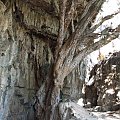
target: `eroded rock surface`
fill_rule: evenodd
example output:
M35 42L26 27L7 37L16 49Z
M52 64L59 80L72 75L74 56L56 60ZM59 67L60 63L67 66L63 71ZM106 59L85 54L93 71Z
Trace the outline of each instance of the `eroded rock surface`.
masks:
M120 109L120 52L115 52L114 54L110 53L108 57L94 66L92 70L91 71L89 80L94 79L94 83L91 85L86 86L86 88L91 89L92 89L92 86L97 89L97 95L96 93L97 100L97 104L95 105L101 106L96 110L101 111L118 110ZM92 98L88 96L93 96L93 95L95 91L93 90L92 92L88 92L88 90L86 89L87 99L90 99L92 102Z
M70 102L60 103L59 107L60 105L60 112L62 113L61 116L62 120L98 120L98 118L94 115L86 110L84 108L73 102L69 101Z
M33 120L34 118L34 110L35 98L36 92L46 77L49 69L49 65L51 61L52 57L51 51L49 45L44 42L45 38L39 37L32 34L31 31L35 26L41 28L42 25L44 25L44 22L51 25L54 29L50 28L52 33L53 33L54 35L58 28L57 22L52 23L53 19L49 19L50 16L46 17L39 13L34 12L29 6L25 4L21 1L17 2L13 9L11 6L12 3L6 3L6 7L1 1L0 6L1 4L0 11L0 45L0 81L0 120ZM33 34L34 32L36 30L33 30ZM43 20L46 18L46 21Z

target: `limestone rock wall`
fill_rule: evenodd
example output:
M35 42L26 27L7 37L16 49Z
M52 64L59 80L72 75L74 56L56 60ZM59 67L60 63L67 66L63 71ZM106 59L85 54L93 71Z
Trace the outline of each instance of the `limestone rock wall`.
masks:
M88 88L92 88L93 85L97 90L97 95L96 93L97 99L97 105L100 106L102 106L97 110L101 111L116 110L120 109L120 52L116 52L112 54L109 54L107 58L105 60L101 61L93 67L93 68L90 73L90 80L94 79L94 83L91 85L86 87ZM86 91L86 94L90 94L86 97L91 96L96 92L93 90L91 94L89 91ZM91 97L90 99L92 99Z
M16 2L16 8L12 9L6 10L5 6L0 3L1 7L0 8L1 15L0 17L1 21L0 26L0 120L14 120L12 119L19 120L17 119L24 120L33 120L34 118L34 108L35 96L36 92L42 83L46 78L49 70L49 65L51 62L52 57L51 50L48 44L43 41L47 40L46 38L38 37L34 36L31 32L30 30L37 26L37 29L41 28L41 26L45 24L49 24L51 28L50 28L52 33L56 33L58 24L49 16L40 14L41 13L36 13L30 9L27 5L23 4L23 2ZM21 14L21 16L18 15Z
M83 98L83 94L82 92L83 86L85 82L86 75L87 63L88 62L87 59L86 57L84 60L80 62L80 63L75 70L74 70L65 78L64 82L63 91L62 89L63 97L62 99L65 101L70 100L77 101L81 98Z

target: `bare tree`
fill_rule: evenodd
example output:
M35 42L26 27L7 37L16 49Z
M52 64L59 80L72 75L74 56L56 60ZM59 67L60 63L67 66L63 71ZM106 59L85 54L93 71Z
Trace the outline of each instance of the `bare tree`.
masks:
M12 32L7 31L9 36L7 37L12 38L17 40L15 36L19 36L17 32L20 32L16 29L20 27L21 27L23 32L28 35L31 40L34 40L34 37L38 37L40 40L40 37L47 39L47 42L52 52L52 61L50 65L49 74L47 78L41 84L38 88L37 95L38 99L36 103L35 102L36 110L36 115L38 119L45 120L56 120L60 119L58 110L58 106L60 101L60 90L62 89L64 82L65 77L76 67L83 58L92 52L107 44L119 36L120 26L114 29L108 27L99 33L95 32L97 28L105 22L105 21L110 19L116 15L117 13L112 14L105 17L101 19L101 21L93 26L91 25L94 21L96 16L101 8L102 4L106 1L104 0L56 0L58 1L51 0L50 5L49 2L48 2L40 0L25 0L24 2L33 10L37 11L39 14L39 10L49 14L56 19L59 23L59 27L58 34L54 37L50 32L45 30L48 29L46 25L42 25L41 30L39 30L34 26L25 24L28 23L24 20L25 16L25 13L24 15L25 10L20 7L24 5L19 6L19 0L13 0L7 1L1 0L2 4L3 4L7 7L6 8L4 12L5 14L9 11L11 11L12 17L12 29L11 27ZM98 39L99 37L99 41L95 42L94 43L94 39ZM16 24L17 28L15 29L14 24ZM52 39L53 41L50 40ZM55 43L52 42L54 41ZM37 63L36 66L38 65Z

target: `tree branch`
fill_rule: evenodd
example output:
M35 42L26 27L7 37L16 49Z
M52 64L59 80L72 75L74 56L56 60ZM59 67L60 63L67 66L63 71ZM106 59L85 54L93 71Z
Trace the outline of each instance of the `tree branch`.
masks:
M97 24L92 27L89 31L90 34L93 32L106 21L111 19L116 15L119 13L120 13L120 12L115 12L117 13L114 13L110 15L108 15L101 19L101 21Z
M64 35L64 21L65 23L64 19L65 21L65 16L66 4L66 0L60 0L59 3L60 15L59 13L60 18L59 27L58 37L56 46L55 57L55 61L56 61L58 54L59 51L63 43Z
M72 0L72 1L69 11L66 11L66 13L65 17L66 15L65 20L65 33L66 33L72 19L73 19L76 9L77 5L77 1L76 0ZM75 1L76 1L76 2L75 3Z
M62 47L66 32L67 32L68 28L70 23L73 18L75 10L77 3L75 5L75 0L72 0L71 3L71 5L69 6L67 6L67 2L69 2L71 1L64 0L59 2L61 3L59 4L60 8L60 23L58 24L60 24L58 37L57 41L56 50L56 56L57 56L60 49ZM66 10L66 7L69 7L69 10Z
M94 0L89 2L92 3L93 1L97 1L92 4L91 5L90 7L89 4L86 8L87 9L88 9L88 6L89 6L89 10L86 10L85 10L83 14L84 18L83 16L82 19L79 21L75 31L69 38L62 48L61 53L60 51L60 56L63 52L64 50L64 56L66 56L69 52L71 49L71 48L75 47L76 44L79 39L79 38L84 32L85 31L88 24L93 18L96 13L96 11L97 13L99 9L98 9L102 4L104 0ZM85 12L88 11L87 13ZM84 15L85 13L85 16Z
M115 27L115 31L111 34L110 34L105 37L101 38L101 40L100 40L97 42L96 42L89 46L80 51L74 58L71 63L67 72L67 75L66 76L76 67L83 58L92 52L100 48L109 43L113 40L117 38L118 38L119 35L120 25L116 28ZM62 71L65 72L64 70ZM65 69L67 68L63 68Z
M82 19L80 19L80 21L78 23L74 33L69 37L66 43L62 46L60 51L59 54L56 64L55 68L56 74L59 74L59 71L62 69L67 68L65 67L70 65L68 61L68 64L65 64L65 66L63 65L64 63L65 58L66 60L66 55L69 59L68 53L69 55L69 53L72 49L76 48L77 43L79 39L85 31L87 26L88 26L89 22L91 21L98 11L105 0L93 0L91 1L90 1L89 5L86 7L84 12L83 15ZM71 59L74 55L74 53L72 57L71 55ZM87 14L86 12L87 10Z

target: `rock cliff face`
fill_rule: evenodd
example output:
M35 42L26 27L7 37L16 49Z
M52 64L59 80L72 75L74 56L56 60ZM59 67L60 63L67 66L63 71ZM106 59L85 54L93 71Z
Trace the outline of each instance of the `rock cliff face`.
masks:
M120 52L115 52L114 54L110 53L108 57L99 63L95 65L91 71L90 76L90 80L94 79L94 83L91 85L86 87L86 98L90 100L88 101L93 101L93 99L97 99L96 100L96 105L101 106L98 110L101 111L116 110L120 109ZM94 89L97 89L96 90L96 95L95 95L94 96L93 95L93 93L95 94L95 91Z
M48 75L51 63L53 57L52 55L54 50L54 46L58 32L59 23L58 18L58 10L59 10L57 1L53 1L51 4L51 1L47 0L42 1L32 0L29 1L17 0L14 2L8 0L2 2L0 0L0 120L34 120L35 118L34 111L35 113L36 108L35 104L37 100L36 95L37 90L38 90L46 79ZM80 77L81 73L79 73L79 69L83 69L82 64L81 64L65 79L65 83L62 91L64 95L64 97L78 99L81 94L82 82ZM87 3L82 1L81 1L80 6ZM71 93L66 93L66 91Z
M83 86L85 82L86 73L87 65L86 67L88 60L87 62L87 58L85 59L84 60L80 62L79 66L74 70L66 77L64 81L64 85L62 90L63 98L62 96L63 101L70 100L76 101L76 102L81 98L83 98L83 94L82 92Z
M34 112L35 96L36 92L44 80L46 79L52 57L51 50L48 44L44 42L48 40L49 38L45 36L44 37L44 33L38 32L35 30L40 30L41 32L42 27L44 24L51 30L51 34L50 36L51 38L53 33L53 39L56 33L57 34L58 27L58 23L56 19L57 18L52 18L47 14L41 15L44 13L40 13L36 12L26 4L24 4L24 2L17 1L14 6L13 8L9 6L13 3L5 3L9 5L6 8L1 1L0 6L0 41L0 94L0 120L14 120L12 119L19 120L33 120L34 118Z

